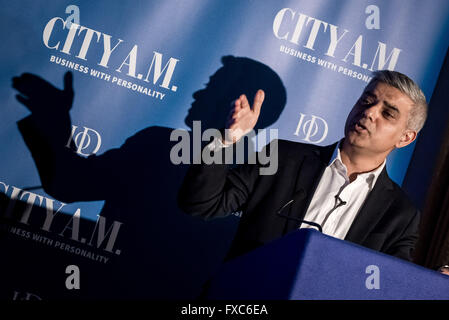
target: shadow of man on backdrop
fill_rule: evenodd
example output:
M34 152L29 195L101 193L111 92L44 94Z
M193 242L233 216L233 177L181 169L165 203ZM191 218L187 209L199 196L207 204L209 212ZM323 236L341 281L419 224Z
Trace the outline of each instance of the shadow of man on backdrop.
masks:
M38 169L43 188L49 195L62 202L105 200L101 213L109 223L113 220L122 222L114 248L120 249L120 255L115 255L99 272L96 286L88 292L80 292L83 297L104 298L191 299L200 293L203 284L220 265L229 247L238 223L238 216L207 222L184 214L177 206L177 193L189 164L174 165L170 159L170 151L177 141L169 141L173 128L153 126L144 129L132 136L119 148L109 150L102 154L85 157L79 156L73 148L66 147L71 133L71 122L69 113L74 96L71 73L67 72L64 77L64 89L60 90L36 75L26 74L13 78L13 86L20 94L16 98L31 111L31 115L18 122L19 129ZM201 120L201 129L222 128L232 101L243 93L251 100L258 89L263 89L266 95L256 129L264 128L274 123L279 117L286 103L286 92L281 80L274 71L262 63L246 58L226 56L222 58L223 66L212 75L206 88L193 93L194 100L185 119L186 125L191 128L194 120Z

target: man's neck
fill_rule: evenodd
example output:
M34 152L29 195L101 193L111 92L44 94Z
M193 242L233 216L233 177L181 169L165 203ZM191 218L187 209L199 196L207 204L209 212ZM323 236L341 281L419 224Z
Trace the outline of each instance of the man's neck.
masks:
M378 168L385 160L387 154L371 155L364 152L355 148L345 141L344 139L340 149L340 154L342 162L346 167L348 176L351 182L355 180L359 174L372 171Z

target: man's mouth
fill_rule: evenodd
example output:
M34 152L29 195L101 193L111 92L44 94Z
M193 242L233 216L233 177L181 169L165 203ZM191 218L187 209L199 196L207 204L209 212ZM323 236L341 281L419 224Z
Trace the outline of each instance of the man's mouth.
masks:
M364 131L369 132L369 130L364 125L359 122L361 121L357 121L354 125L355 130L359 132L360 132Z

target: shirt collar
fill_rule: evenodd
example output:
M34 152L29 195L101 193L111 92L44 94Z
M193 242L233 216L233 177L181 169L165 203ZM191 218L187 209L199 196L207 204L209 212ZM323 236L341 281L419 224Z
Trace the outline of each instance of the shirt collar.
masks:
M338 143L335 149L329 162L328 167L333 167L344 176L348 181L349 179L347 176L347 169L341 159L340 149L343 139L341 139ZM362 173L358 175L356 180L362 180L366 181L369 185L370 189L374 186L380 174L384 168L386 164L386 158L381 165L377 168L369 172Z

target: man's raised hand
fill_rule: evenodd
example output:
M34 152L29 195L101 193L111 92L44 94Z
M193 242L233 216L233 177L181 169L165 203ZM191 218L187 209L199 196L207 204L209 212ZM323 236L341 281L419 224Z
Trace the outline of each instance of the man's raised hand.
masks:
M226 122L225 131L225 138L223 142L225 144L231 144L236 142L253 129L257 122L265 95L263 90L259 89L255 95L252 108L249 104L247 97L243 94L231 104L231 108Z

